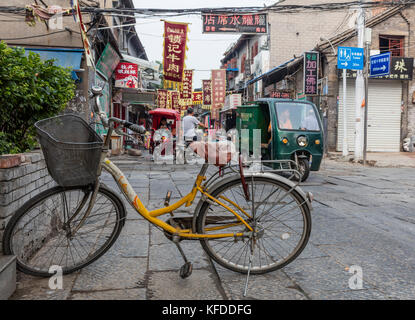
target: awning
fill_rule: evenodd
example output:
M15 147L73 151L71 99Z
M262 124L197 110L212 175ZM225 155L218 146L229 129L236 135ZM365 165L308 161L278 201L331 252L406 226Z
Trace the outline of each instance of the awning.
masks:
M249 85L262 79L267 78L272 78L274 79L270 79L272 83L277 82L284 77L287 73L288 65L295 60L300 58L294 58L290 60L289 60L270 70L247 82L246 85ZM302 61L302 57L301 55L301 59Z
M122 60L127 62L136 64L143 69L147 71L149 70L158 72L160 67L159 64L135 57L125 54L123 54L123 58Z
M42 60L46 60L55 59L55 64L63 67L67 67L72 69L72 78L75 80L79 79L74 71L80 71L81 60L84 49L59 48L25 48L26 53L31 52L38 54Z

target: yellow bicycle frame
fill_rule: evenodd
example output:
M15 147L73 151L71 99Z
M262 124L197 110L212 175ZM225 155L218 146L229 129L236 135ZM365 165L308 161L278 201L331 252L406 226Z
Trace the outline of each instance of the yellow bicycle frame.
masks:
M129 202L135 209L138 213L151 223L174 235L184 238L190 239L213 238L241 237L246 235L243 233L231 233L203 234L193 233L191 229L182 229L176 228L169 224L157 218L158 217L170 213L184 205L189 206L192 204L198 192L200 192L209 199L220 205L235 215L240 222L216 227L208 228L204 229L207 231L214 231L229 228L238 225L244 225L251 232L253 232L252 227L234 210L229 206L212 196L202 187L202 182L207 178L199 174L196 179L195 183L190 193L185 196L173 204L166 207L150 211L145 207L119 168L113 163L109 159L105 158L102 163L102 167L111 174L120 187ZM219 196L223 200L224 200L241 212L250 219L250 215L243 210L239 205L223 196Z

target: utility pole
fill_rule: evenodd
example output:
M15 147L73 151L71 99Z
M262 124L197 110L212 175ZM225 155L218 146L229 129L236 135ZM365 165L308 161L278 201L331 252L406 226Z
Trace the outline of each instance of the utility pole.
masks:
M346 69L343 69L343 118L343 139L342 154L344 157L348 156L348 148L347 129L347 106L346 101L347 103L346 97L347 93L346 84L347 79L346 74Z
M362 70L358 70L357 75L355 87L355 150L354 154L355 156L355 160L359 160L362 158L363 144L363 134L362 130L363 126L362 117L362 105L365 93L365 86L363 74ZM359 13L357 20L358 48L364 48L364 38L365 22L363 5L363 0L360 0L360 4Z
M370 57L371 35L371 29L366 27L365 31L366 61L365 83L365 102L364 123L364 131L363 152L363 163L364 167L366 165L367 155L367 132L368 126L367 128L368 122L368 86L369 82L370 66Z

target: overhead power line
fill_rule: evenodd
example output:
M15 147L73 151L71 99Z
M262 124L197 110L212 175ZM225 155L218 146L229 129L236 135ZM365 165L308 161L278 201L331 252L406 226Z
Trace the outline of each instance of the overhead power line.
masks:
M415 0L391 0L389 1L379 1L363 2L359 1L339 2L331 2L315 4L299 5L276 4L267 6L231 7L209 7L182 9L139 8L108 8L86 7L81 7L81 12L86 13L104 14L105 13L132 14L138 14L149 17L160 16L174 16L198 14L206 13L207 14L237 14L263 12L288 12L317 11L322 11L348 9L353 7L357 8L360 6L364 8L389 7L404 5L415 4ZM0 6L0 12L5 12L17 14L25 14L27 8L12 6Z

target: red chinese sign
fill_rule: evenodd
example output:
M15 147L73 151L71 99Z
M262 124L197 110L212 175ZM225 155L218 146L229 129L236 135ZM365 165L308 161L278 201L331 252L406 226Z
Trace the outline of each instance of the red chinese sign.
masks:
M168 102L168 91L163 89L158 89L157 92L157 104L159 108L167 108Z
M271 91L270 96L271 98L275 98L290 99L292 98L292 96L290 92L278 91Z
M212 14L202 14L203 24L203 32L206 33L267 33L267 14L234 14L230 15Z
M213 114L218 115L218 110L223 107L225 101L226 91L226 70L222 69L218 69L220 70L212 70L212 110L216 112L212 113Z
M203 100L203 92L201 91L196 91L194 92L193 92L192 96L193 96L192 100L194 105L197 104L202 104Z
M122 63L119 63L115 72L115 87L128 88L138 88L138 64L120 62Z
M164 38L164 47L163 68L164 80L169 81L178 82L182 82L183 76L185 56L187 36L187 24L182 23L168 22L165 21Z
M193 70L184 70L184 76L182 84L182 89L180 93L180 98L183 99L192 99L192 86Z
M169 106L173 109L176 110L180 110L179 97L179 92L177 91L169 91L169 98L170 102Z
M208 106L212 104L212 93L211 80L202 80L203 99L203 105Z

